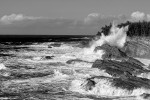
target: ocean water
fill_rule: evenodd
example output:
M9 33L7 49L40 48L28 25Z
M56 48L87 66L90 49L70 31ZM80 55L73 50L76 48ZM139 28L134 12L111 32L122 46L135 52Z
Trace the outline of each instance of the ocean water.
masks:
M110 37L103 37L97 41L93 40L93 36L8 36L10 37L5 36L1 37L0 51L1 49L0 56L0 75L1 79L0 88L0 99L3 100L10 99L14 100L18 99L27 100L149 100L149 98L144 99L141 95L150 93L149 89L142 88L138 88L131 91L127 90L128 89L117 88L112 85L111 81L106 78L95 79L96 85L91 89L86 90L85 85L87 82L87 78L94 76L104 76L110 78L114 77L103 70L99 70L96 68L92 68L94 61L98 59L102 59L102 55L105 53L102 49L98 52L93 52L93 49L97 46L101 45L104 43L111 43L111 44L119 47L124 45L126 35L117 34L116 37L112 34L112 39L110 42ZM138 77L146 77L148 80L150 76L147 74L143 74ZM122 33L124 32L124 29L116 29L115 32ZM116 39L119 41L121 42L117 42ZM144 63L145 60L142 59Z

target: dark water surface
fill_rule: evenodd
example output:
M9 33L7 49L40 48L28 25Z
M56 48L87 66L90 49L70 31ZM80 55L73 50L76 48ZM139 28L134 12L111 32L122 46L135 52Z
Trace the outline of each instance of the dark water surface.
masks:
M115 61L107 60L105 61L96 59L102 59L100 54L95 53L97 52L87 53L91 50L89 47L90 42L95 36L67 35L6 35L1 35L0 38L0 100L62 100L141 100L141 93L146 99L148 96L149 90L148 90L140 86L145 86L150 87L146 85L149 84L149 79L136 78L131 74L137 75L143 73L141 77L149 77L149 71L140 66L124 62ZM112 47L110 47L111 51L113 52ZM133 86L137 81L137 85ZM131 86L130 90L127 88ZM118 49L115 49L117 53ZM134 73L131 73L133 69ZM146 92L148 94L142 94ZM123 77L127 75L128 77Z

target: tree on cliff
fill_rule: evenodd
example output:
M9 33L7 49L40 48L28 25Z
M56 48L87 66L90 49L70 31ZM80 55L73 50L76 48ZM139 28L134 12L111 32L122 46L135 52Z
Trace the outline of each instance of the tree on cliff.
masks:
M127 22L119 24L118 27L124 27L128 25L129 27L127 32L127 36L133 37L134 36L150 36L150 22L145 22L147 21L139 22L141 21L137 22L133 22L127 21ZM105 25L105 26L101 28L101 32L100 32L96 35L100 35L100 33L102 33L107 36L109 33L110 29L112 25L110 22L110 25Z

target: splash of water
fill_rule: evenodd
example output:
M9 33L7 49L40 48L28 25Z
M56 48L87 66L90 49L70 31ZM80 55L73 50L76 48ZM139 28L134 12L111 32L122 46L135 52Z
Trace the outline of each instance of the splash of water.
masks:
M111 26L110 32L108 36L105 36L102 32L102 35L99 40L95 41L93 41L93 42L90 49L93 50L96 48L94 47L100 46L104 44L108 44L112 46L117 46L118 48L122 48L124 45L126 41L127 34L126 33L128 30L128 26L120 28L118 27L113 23L112 28Z
M118 87L114 87L110 81L106 79L97 79L96 82L98 84L94 85L96 86L91 89L93 90L87 90L86 91L85 86L87 83L85 81L85 80L78 79L80 80L76 80L72 81L70 89L72 91L78 92L82 94L94 95L101 96L118 96L122 97L127 96L138 96L144 93L148 93L149 95L149 92L150 94L149 89L141 88L139 88L131 90L123 89Z
M83 48L85 49L81 52L83 53L79 55L79 58L84 58L82 59L88 61L92 61L92 62L96 60L97 59L102 59L102 54L103 56L104 52L103 50L99 50L96 52L94 51L96 47L101 46L104 44L109 44L111 46L115 46L119 48L122 48L124 45L126 41L127 34L126 33L128 30L128 26L120 28L118 27L113 23L112 28L111 26L110 32L108 36L106 36L102 33L101 37L99 37L101 38L97 40L93 40L90 44L91 45L90 48Z
M107 43L112 46L117 46L118 48L122 48L124 45L126 41L127 34L126 33L128 30L128 26L120 28L119 28L113 24L113 25L110 31L110 35L106 36L103 36L103 38L105 42L106 43Z

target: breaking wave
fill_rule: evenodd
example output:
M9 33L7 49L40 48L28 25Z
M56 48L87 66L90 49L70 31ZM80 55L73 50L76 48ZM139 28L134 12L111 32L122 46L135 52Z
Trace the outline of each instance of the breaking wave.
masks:
M29 47L25 49L10 50L7 53L16 55L7 60L8 56L3 59L5 60L4 64L0 64L0 74L4 81L2 82L4 86L1 90L3 92L9 92L13 93L20 88L20 91L32 91L32 87L38 89L33 91L42 91L43 93L46 91L39 88L43 86L47 90L47 94L43 95L50 96L55 95L57 100L60 95L66 97L72 95L71 99L79 97L81 97L79 100L86 96L88 97L85 100L89 99L88 96L91 95L100 99L103 97L107 97L111 99L115 97L115 100L122 100L120 97L125 97L123 100L131 100L126 97L132 96L137 97L135 100L143 94L150 94L150 86L148 86L150 83L149 78L150 80L150 72L148 68L147 69L148 63L146 64L147 66L142 65L139 61L141 61L129 57L121 60L123 58L115 59L103 59L103 55L107 54L107 49L111 56L112 51L108 49L114 49L114 53L118 53L125 45L127 38L126 32L128 31L128 26L119 28L114 23L111 28L108 36L106 36L102 33L98 40L93 40L89 43L89 47L85 47L77 41L71 43L65 42L49 42L37 44L27 45ZM57 93L59 89L62 90L60 94L59 93L55 94L48 94L54 89ZM106 50L102 48L95 50L95 48L104 46L102 45L106 45ZM66 90L71 95L65 95ZM81 94L81 96L70 93L77 93ZM2 74L8 72L8 75L4 75ZM5 81L10 84L5 85ZM124 85L123 82L127 82ZM32 84L29 87L28 84ZM11 86L12 88L7 89ZM146 62L150 61L148 59ZM50 88L53 86L52 90ZM32 94L34 95L38 92ZM19 88L16 86L20 86Z
M145 93L150 94L150 89L142 88L144 87L135 88L131 90L119 87L115 87L113 84L113 82L106 78L102 78L98 79L97 78L93 80L95 81L87 81L87 79L76 79L72 81L70 88L71 91L78 92L84 94L100 96L111 96L115 97L116 96L122 97L127 96L139 96ZM114 47L117 47L118 49L123 48L126 42L127 36L126 32L128 31L128 26L120 28L113 24L111 28L110 32L108 36L105 36L102 32L100 39L96 40L93 40L90 44L92 45L88 48L84 48L82 57L83 56L86 57L86 56L90 56L92 58L85 59L83 60L87 60L92 59L89 61L94 61L97 59L102 59L102 55L106 53L102 50L94 51L95 48L102 45L107 44ZM149 79L150 76L149 73L142 73L136 77L140 77ZM111 75L109 76L109 75L106 77L112 77ZM104 76L107 75L105 74L101 75ZM106 73L108 72L103 72Z
M128 96L138 96L144 93L150 93L150 90L149 89L141 88L136 89L132 90L122 89L123 88L114 87L110 81L106 79L99 79L95 81L97 82L96 86L92 87L92 89L90 90L86 89L89 87L87 85L87 81L85 80L76 80L72 81L70 89L71 90L75 92L78 92L84 94L92 95L105 96L123 96L121 97Z
M108 36L105 36L102 32L100 39L96 40L93 40L91 44L90 42L91 45L90 48L85 48L84 51L84 55L89 55L98 56L97 59L101 59L103 54L104 54L104 51L102 50L100 50L96 52L94 52L94 49L99 46L102 46L104 44L109 44L111 46L115 46L119 48L122 48L124 45L126 41L127 36L126 32L128 31L128 26L120 28L118 28L114 23L111 28L110 32ZM94 60L96 60L95 58Z

